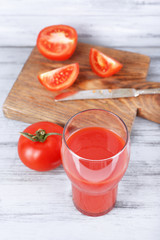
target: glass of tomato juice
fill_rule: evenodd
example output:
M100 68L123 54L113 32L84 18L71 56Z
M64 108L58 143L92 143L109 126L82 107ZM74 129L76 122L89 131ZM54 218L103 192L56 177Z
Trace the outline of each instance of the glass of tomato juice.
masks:
M94 216L100 216L105 214L111 210L114 206L116 201L117 195L118 184L125 172L127 168L130 156L130 145L129 134L126 125L120 117L110 111L99 109L90 109L78 113L70 118L64 128L62 142L62 148L61 150L63 166L72 184L72 195L74 204L77 209L85 215Z

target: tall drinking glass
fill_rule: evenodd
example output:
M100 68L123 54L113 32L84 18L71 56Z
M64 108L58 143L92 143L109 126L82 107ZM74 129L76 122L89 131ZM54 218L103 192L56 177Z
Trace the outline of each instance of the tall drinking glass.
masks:
M118 184L127 169L130 155L130 147L128 130L122 119L115 114L106 110L96 109L90 109L78 113L69 119L64 128L62 142L62 150L61 148L63 166L72 184L72 196L75 207L84 214L92 216L99 216L105 214L111 210L115 204L117 195Z

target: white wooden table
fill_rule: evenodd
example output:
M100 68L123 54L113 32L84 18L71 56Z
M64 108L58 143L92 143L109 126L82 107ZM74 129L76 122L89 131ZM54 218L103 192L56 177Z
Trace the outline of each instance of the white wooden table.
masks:
M116 239L122 240L152 239L156 240L160 239L160 125L140 118L136 119L131 135L132 151L129 167L119 187L119 193L116 207L107 215L95 218L84 216L75 209L72 203L70 183L62 167L46 173L35 172L25 167L18 158L17 149L18 133L29 125L25 123L6 119L1 110L0 119L1 132L0 137L0 240L52 240L76 240L95 239L102 240L107 239L111 240ZM71 25L77 29L80 41L102 45L145 54L151 56L151 63L148 77L148 81L160 81L160 0L154 0L78 0L74 1L68 0L20 0L0 0L0 100L2 105L17 76L35 44L38 33L44 26L61 23Z

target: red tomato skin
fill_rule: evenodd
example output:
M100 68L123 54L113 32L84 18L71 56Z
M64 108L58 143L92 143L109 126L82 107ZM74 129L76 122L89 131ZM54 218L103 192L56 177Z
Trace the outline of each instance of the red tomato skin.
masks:
M62 137L60 135L56 135L48 136L46 140L42 143L43 142L34 142L25 137L21 135L18 142L18 151L19 157L24 164L28 167L33 170L40 171L46 171L51 170L57 167L61 164L61 155L60 151L61 145L61 141ZM33 134L39 129L43 129L47 132L45 133L54 132L61 133L62 135L63 129L61 126L50 122L39 122L33 124L26 128L23 132L25 132Z
M66 25L52 25L54 26L49 26L42 29L39 33L37 39L37 47L40 53L45 57L51 60L62 61L64 61L70 58L73 54L76 48L77 44L78 36L77 32L73 27ZM55 56L54 52L50 51L51 52L47 51L46 51L44 47L42 48L41 46L40 39L43 32L48 29L53 28L55 27L58 28L66 28L70 29L73 33L74 35L74 39L73 43L68 50L67 50L63 53L58 55L56 54Z
M96 49L92 48L90 50L89 58L92 71L98 75L99 76L103 78L112 76L113 75L120 71L123 66L121 63L110 57L102 53ZM93 56L94 52L98 52L96 53L105 55L106 59L108 59L109 62L110 60L114 62L115 66L113 66L113 65L109 63L109 67L108 71L104 73L96 68L95 63L94 65L94 60Z
M74 63L74 64L67 65L65 66L66 68L71 65L74 65L74 74L72 78L68 79L65 83L66 84L60 84L54 87L50 87L49 85L46 85L41 76L41 74L38 74L37 79L38 77L39 82L46 88L49 90L54 92L55 91L60 91L65 89L71 86L76 80L79 74L79 65L78 63ZM59 71L60 68L56 69ZM46 73L47 75L47 72Z

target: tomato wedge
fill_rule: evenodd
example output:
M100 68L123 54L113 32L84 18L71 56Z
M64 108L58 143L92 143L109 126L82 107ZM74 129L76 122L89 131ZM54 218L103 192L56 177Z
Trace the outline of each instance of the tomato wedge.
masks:
M73 63L75 64L66 65L66 66L43 73L39 74L38 77L39 80L41 84L45 86L48 90L55 91L57 91L62 90L67 88L73 84L77 78L79 73L79 64L77 63Z
M77 43L77 37L78 39L77 33L75 29L69 26L65 25L54 25L45 28L41 30L37 38L37 46L41 54L45 56L47 58L53 60L58 60L60 61L65 60L70 58L75 50Z
M90 64L93 71L94 72L101 77L108 77L113 75L119 71L123 66L123 65L114 59L106 55L94 48L91 48L90 53Z

